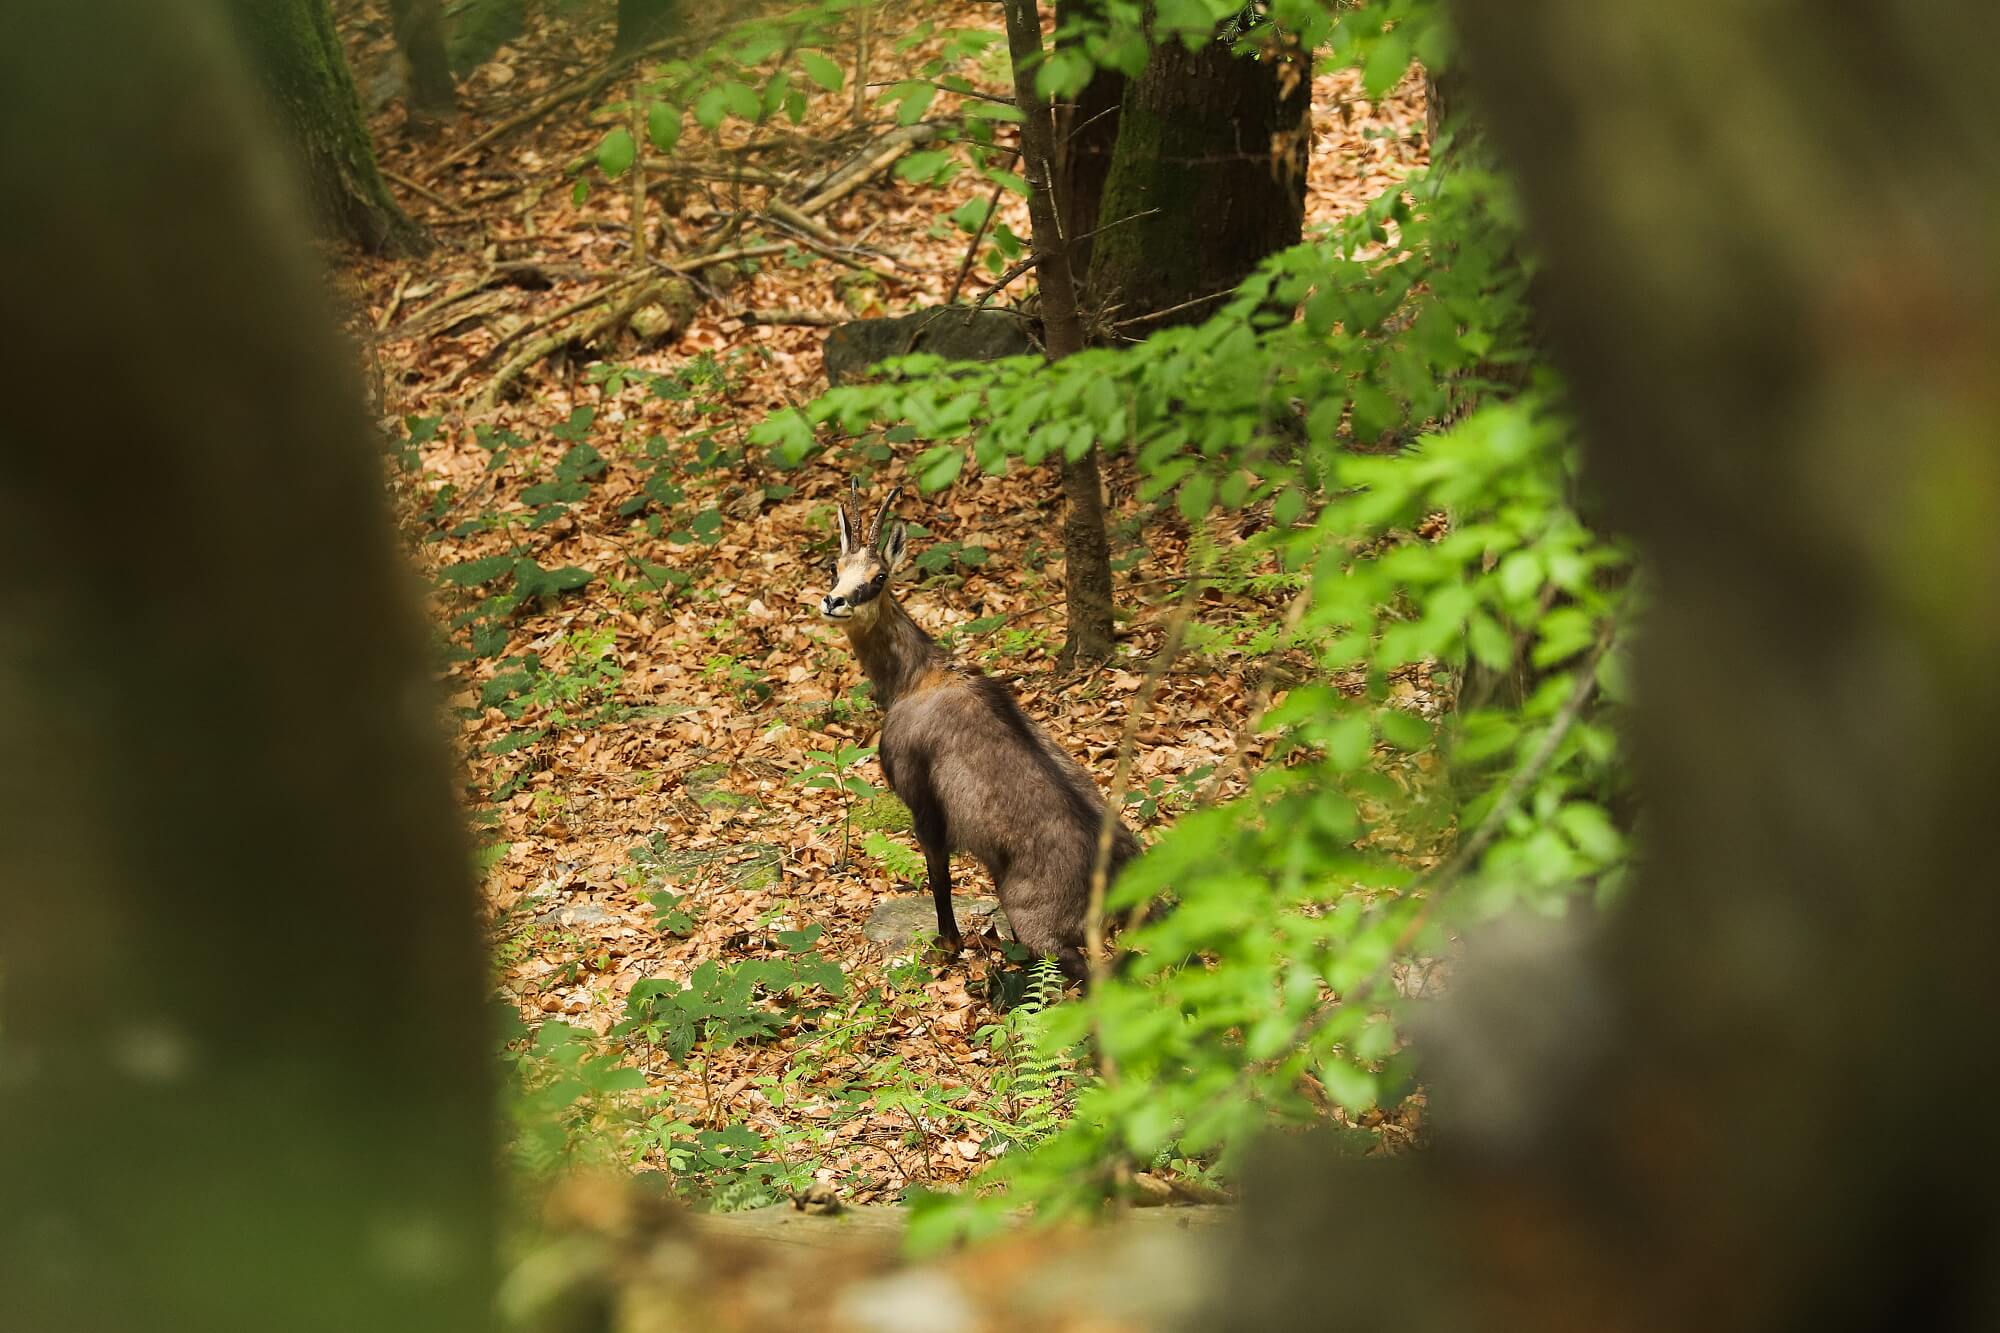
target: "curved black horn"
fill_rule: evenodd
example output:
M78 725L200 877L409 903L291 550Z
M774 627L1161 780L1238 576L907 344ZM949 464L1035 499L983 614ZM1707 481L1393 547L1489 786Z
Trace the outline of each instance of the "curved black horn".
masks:
M865 544L872 546L878 541L884 523L900 494L901 486L892 488L879 507L866 536Z

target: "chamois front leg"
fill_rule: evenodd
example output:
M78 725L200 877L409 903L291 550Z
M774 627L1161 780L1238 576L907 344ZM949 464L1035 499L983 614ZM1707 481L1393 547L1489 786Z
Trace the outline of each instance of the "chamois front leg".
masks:
M940 942L948 958L956 958L963 949L962 935L956 922L953 903L949 851L933 847L927 839L924 839L928 878L936 910Z
M899 793L911 811L914 831L926 857L927 875L936 910L940 943L949 957L955 957L962 951L963 943L953 908L950 861L950 847L947 820L929 779L928 764L918 763L897 766L897 776L904 779Z

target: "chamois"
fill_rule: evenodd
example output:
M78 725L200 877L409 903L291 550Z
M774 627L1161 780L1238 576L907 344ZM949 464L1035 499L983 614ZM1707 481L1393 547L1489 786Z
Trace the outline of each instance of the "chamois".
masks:
M840 549L820 612L842 626L885 714L877 751L887 781L912 812L915 833L924 852L941 943L951 957L963 949L951 899L951 854L967 851L988 868L1017 939L1044 956L1053 956L1067 976L1086 982L1085 941L1090 889L1105 808L1092 777L1024 714L1008 685L952 658L899 606L888 585L907 557L907 528L900 520L882 534L899 490L891 490L863 534L859 511L841 505L838 516ZM1111 876L1140 849L1131 831L1116 822L1108 870Z

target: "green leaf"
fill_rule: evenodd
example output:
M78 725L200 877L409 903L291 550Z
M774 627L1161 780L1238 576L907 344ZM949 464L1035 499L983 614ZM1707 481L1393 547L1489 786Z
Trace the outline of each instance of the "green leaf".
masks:
M1489 670L1504 671L1513 664L1513 642L1501 625L1488 613L1480 611L1472 614L1467 626L1467 645L1474 659Z
M746 84L733 81L723 86L724 102L729 112L744 121L753 122L759 120L763 109L763 103L757 91Z
M1373 750L1373 731L1368 716L1358 711L1350 711L1333 722L1319 737L1329 760L1339 771L1350 771L1360 768L1368 762Z
M810 80L824 91L836 93L845 83L845 73L841 66L821 52L810 50L801 50L797 57L802 70Z
M636 156L636 146L629 131L621 126L608 132L599 143L596 150L597 164L608 178L615 179L631 168Z
M718 128L727 115L727 95L722 87L711 87L703 93L696 103L695 118L702 127L712 132Z
M515 562L514 571L517 592L523 599L544 596L552 596L587 585L595 576L589 571L573 565L546 570L533 560L524 558Z
M439 576L442 581L455 586L470 587L482 585L498 578L514 567L514 557L509 555L499 555L457 563L441 570Z
M1563 806L1557 816L1557 822L1581 852L1603 862L1617 861L1624 855L1625 841L1606 812L1599 806L1585 802L1571 802Z
M1423 749L1431 742L1433 731L1430 723L1418 715L1395 708L1384 708L1377 713L1376 721L1384 739L1396 748L1409 752Z
M1206 472L1196 471L1182 481L1177 493L1177 507L1182 516L1191 523L1203 517L1211 507L1214 498L1215 484L1213 478Z
M545 732L539 729L512 733L487 745L484 752L492 756L503 756L535 744L544 736Z
M920 489L927 494L940 490L952 483L961 472L964 461L964 450L957 446L939 446L929 451L918 460Z
M682 113L679 107L666 102L655 102L648 108L647 121L648 137L656 149L663 154L672 154L682 131Z
M1322 1064L1319 1071L1321 1081L1334 1101L1350 1113L1359 1113L1373 1108L1377 1100L1377 1081L1375 1076L1344 1059L1335 1056Z
M1378 40L1364 67L1364 84L1370 99L1378 99L1397 84L1409 67L1412 57L1410 38L1405 28L1399 26L1388 31Z
M1543 581L1543 565L1538 553L1531 550L1517 550L1502 559L1496 572L1502 593L1509 601L1517 603L1527 601L1537 593Z
M900 179L916 182L935 184L940 183L955 171L957 164L953 154L946 150L928 150L909 154L896 165L895 174Z

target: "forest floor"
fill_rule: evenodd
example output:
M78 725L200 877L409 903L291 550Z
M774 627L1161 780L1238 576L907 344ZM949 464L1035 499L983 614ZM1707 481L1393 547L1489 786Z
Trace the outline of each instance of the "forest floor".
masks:
M568 169L605 135L616 85L501 134L494 130L607 58L608 35L543 21L462 80L463 112L433 137L409 134L397 100L373 113L378 149L402 204L439 242L419 259L349 261L348 294L368 345L380 411L407 464L395 485L409 545L432 580L468 805L475 813L499 985L531 1027L556 1018L595 1041L622 1020L634 985L755 960L830 960L844 977L808 1033L786 1025L739 1040L705 1028L684 1059L629 1041L620 1058L643 1071L646 1093L568 1114L623 1123L627 1156L726 1188L751 1132L799 1178L828 1180L851 1202L891 1200L913 1185L952 1186L988 1163L997 1143L977 1117L1006 1061L980 1034L996 1017L987 989L995 958L976 952L946 967L863 933L877 904L900 897L927 918L905 819L892 798L842 790L835 769L880 789L873 759L844 762L871 743L876 724L847 643L814 613L832 543L832 508L855 474L871 489L900 481L910 445L855 447L787 473L745 441L756 422L821 392L825 324L945 301L965 261L967 236L938 220L991 188L970 171L937 188L881 172L792 231L768 216L894 125L893 107L818 96L803 123L687 131L672 160L654 171L652 254L669 264L725 234L741 262L705 264L691 319L651 343L628 333L527 366L494 406L479 405L496 369L541 334L540 322L625 274L633 241L629 181L596 183L579 202ZM1015 682L1025 708L1109 785L1122 734L1179 580L1187 533L1174 515L1137 502L1128 462L1113 456L1108 476L1121 622L1118 658L1079 676L1056 675L1063 606L1055 479L1044 469L963 478L933 497L906 485L902 513L920 527L905 605L967 658ZM1259 664L1217 636L1178 658L1137 730L1132 822L1168 819L1196 775L1236 748ZM1425 160L1421 80L1370 103L1349 71L1317 78L1308 207L1312 225L1350 214ZM394 60L380 5L350 3L343 26L364 100ZM1200 618L1220 625L1269 623L1281 610L1241 595L1204 594ZM899 21L991 28L999 17L989 4L916 4ZM869 82L897 81L939 37L900 52L886 32L873 43ZM1024 208L1009 195L1005 217L1025 235ZM963 892L992 892L969 862Z

